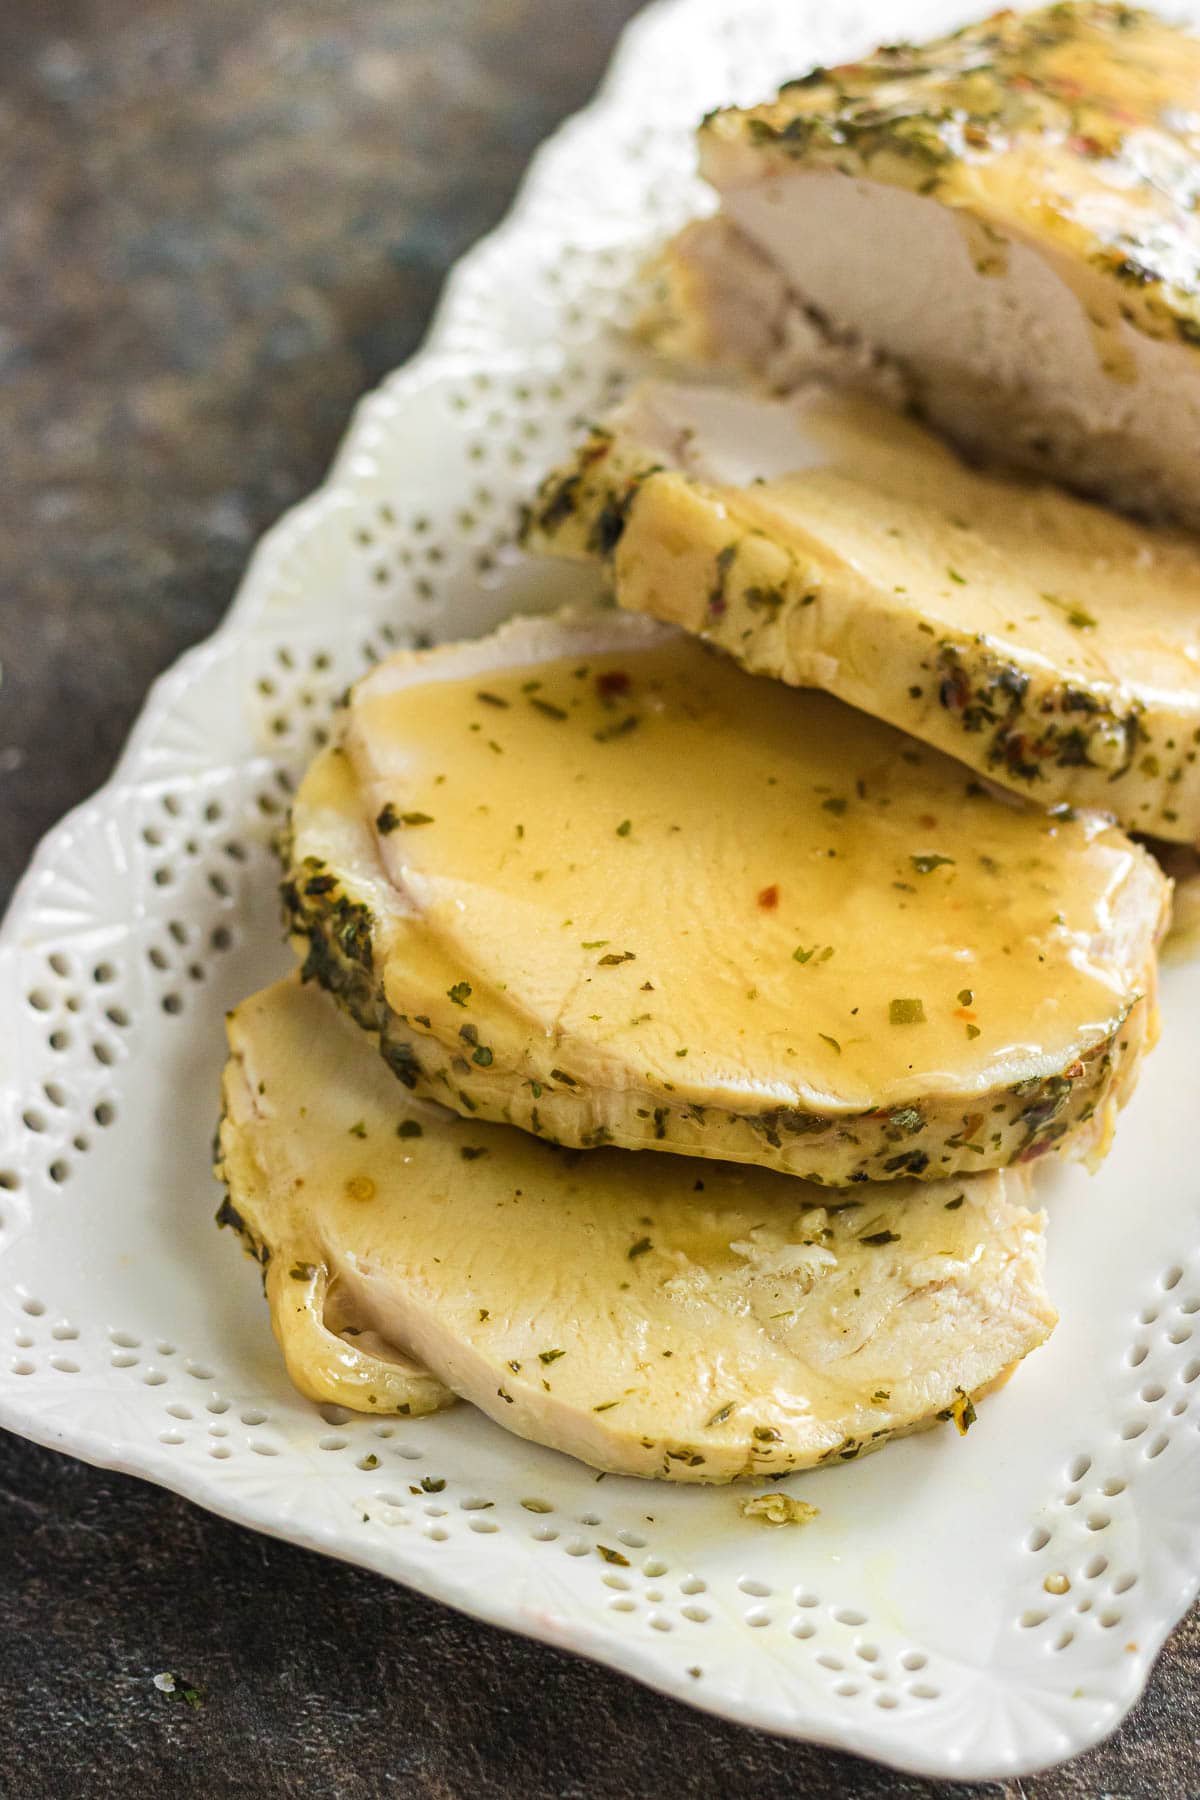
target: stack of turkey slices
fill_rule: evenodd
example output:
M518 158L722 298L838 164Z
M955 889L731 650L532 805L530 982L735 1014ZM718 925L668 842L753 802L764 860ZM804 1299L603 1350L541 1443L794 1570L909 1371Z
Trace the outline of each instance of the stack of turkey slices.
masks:
M1047 1153L1102 1157L1154 1029L1155 960L1170 884L1125 826L1195 842L1200 824L1200 552L1183 534L1133 524L1043 485L968 468L922 428L864 397L808 389L784 399L661 381L633 395L538 492L528 530L534 547L605 563L621 607L515 621L487 640L390 658L356 687L293 806L284 894L300 970L232 1014L221 1134L222 1212L263 1264L273 1320L292 1377L305 1394L374 1412L426 1413L462 1397L510 1429L608 1470L695 1482L769 1476L845 1458L943 1418L958 1422L1052 1327L1030 1174Z
M1027 1208L1030 1164L1059 1148L1101 1155L1152 1028L1154 952L1168 887L1150 856L1096 812L1050 814L981 783L962 765L827 695L753 677L672 626L605 610L513 623L485 641L395 656L360 683L294 801L286 898L303 971L233 1014L221 1146L231 1221L263 1261L274 1320L293 1379L308 1395L376 1411L422 1412L463 1396L510 1428L610 1470L699 1481L770 1475L857 1453L941 1417L970 1418L973 1402L1045 1336L1054 1318L1042 1288L1041 1219Z

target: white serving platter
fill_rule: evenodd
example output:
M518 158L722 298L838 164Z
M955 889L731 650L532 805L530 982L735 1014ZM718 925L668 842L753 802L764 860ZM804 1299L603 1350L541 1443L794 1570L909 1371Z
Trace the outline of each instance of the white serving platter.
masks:
M528 565L511 546L520 497L632 363L619 331L645 250L699 205L688 131L709 104L756 97L789 72L956 21L954 5L816 4L806 0L661 0L630 28L600 98L540 152L512 217L456 271L427 349L361 406L326 488L286 518L259 549L228 621L155 687L112 781L47 837L13 903L0 940L0 1424L45 1444L158 1482L225 1516L378 1571L483 1618L595 1658L714 1713L937 1776L1005 1778L1069 1757L1113 1729L1140 1691L1159 1645L1200 1586L1200 1182L1191 1134L1200 1057L1200 965L1165 970L1162 1038L1099 1177L1071 1167L1046 1174L1051 1283L1063 1323L963 1440L947 1428L787 1485L822 1509L810 1527L774 1529L740 1516L736 1490L682 1490L608 1477L510 1437L465 1407L417 1423L372 1421L316 1409L291 1392L273 1343L255 1269L212 1221L219 1196L209 1171L226 1008L284 969L270 840L336 694L389 644L484 631L517 607L553 604L579 588L577 574Z

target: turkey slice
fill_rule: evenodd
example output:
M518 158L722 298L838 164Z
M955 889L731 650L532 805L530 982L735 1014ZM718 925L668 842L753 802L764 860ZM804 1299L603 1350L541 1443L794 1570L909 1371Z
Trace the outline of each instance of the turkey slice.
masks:
M720 218L691 226L664 261L664 285L649 326L669 350L710 354L787 384L828 359L841 370L882 356L911 401L958 441L1131 506L1200 524L1200 160L1200 40L1144 11L1089 3L998 15L926 44L890 45L853 63L800 75L763 106L722 109L706 118L699 135L701 170L720 195Z
M1043 1290L1041 1218L1025 1209L1026 1178L1009 1173L862 1190L834 1205L819 1189L763 1171L653 1155L563 1152L511 1128L480 1124L411 1098L390 1076L368 1040L319 990L293 977L251 998L231 1014L220 1145L229 1211L264 1260L272 1318L298 1388L370 1412L415 1412L459 1395L509 1430L609 1471L700 1483L770 1475L856 1456L894 1436L952 1417L964 1429L980 1396L1048 1335L1056 1318Z
M1134 1077L1152 1015L1154 947L1170 889L1150 855L1093 813L1057 818L986 790L955 763L826 696L752 678L690 637L644 618L612 612L516 621L488 640L389 658L352 691L337 741L310 768L293 806L286 902L307 975L325 983L372 1030L401 1082L474 1118L507 1121L562 1144L654 1149L771 1166L834 1184L1000 1166L1066 1144L1103 1149L1112 1114Z
M950 753L981 773L1047 805L1073 802L1113 812L1124 826L1189 844L1200 841L1200 546L1180 532L1146 527L1048 486L972 470L927 430L870 399L814 385L781 402L718 387L653 381L643 384L589 435L571 462L545 479L533 508L526 537L535 549L602 560L612 568L619 603L702 634L754 672L820 688Z

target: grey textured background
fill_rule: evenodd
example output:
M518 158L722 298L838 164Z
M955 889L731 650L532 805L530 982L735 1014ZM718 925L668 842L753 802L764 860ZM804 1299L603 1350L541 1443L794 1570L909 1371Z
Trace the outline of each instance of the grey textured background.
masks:
M152 676L217 622L256 535L321 478L355 398L416 347L448 264L503 212L531 149L596 84L630 0L10 0L0 8L0 391L4 441L0 509L0 894L7 893L43 829L104 779ZM1145 1700L1114 1740L1067 1769L1019 1785L947 1790L702 1718L618 1677L486 1628L369 1576L227 1526L166 1494L0 1438L0 1794L13 1800L270 1797L557 1800L561 1797L1024 1794L1028 1800L1103 1794L1173 1800L1200 1793L1197 1717L1200 1622L1195 1612L1166 1650ZM150 1677L166 1668L204 1686L201 1709L159 1695Z

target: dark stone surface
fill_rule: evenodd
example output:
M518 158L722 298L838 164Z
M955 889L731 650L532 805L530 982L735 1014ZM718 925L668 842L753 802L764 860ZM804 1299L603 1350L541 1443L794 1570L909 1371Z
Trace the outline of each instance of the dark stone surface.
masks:
M0 494L0 891L6 892L43 829L105 776L153 674L218 621L255 536L321 477L355 398L416 346L447 265L502 212L531 149L595 85L629 0L11 0L0 11L0 165L4 169L0 325L4 460ZM610 1674L471 1622L375 1578L233 1528L157 1490L0 1439L0 1795L16 1800L403 1796L512 1800L649 1796L922 1795L940 1791L843 1758L710 1721ZM1165 1652L1145 1701L1112 1742L1065 1770L1009 1788L1032 1799L1105 1793L1175 1799L1200 1792L1197 1716L1200 1624L1195 1613ZM165 1698L151 1684L162 1669L204 1686L203 1707Z

